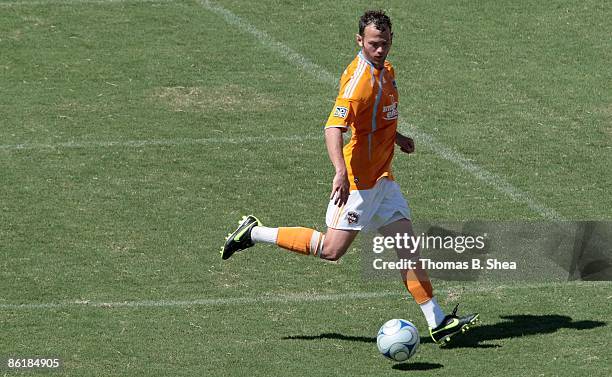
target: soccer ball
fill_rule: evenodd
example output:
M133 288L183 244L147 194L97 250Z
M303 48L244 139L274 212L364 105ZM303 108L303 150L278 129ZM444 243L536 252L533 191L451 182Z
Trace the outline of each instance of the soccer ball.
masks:
M401 319L391 319L384 324L380 329L377 336L377 346L380 353L384 356L390 359L398 362L402 362L407 360L415 354L418 348L420 342L420 338L416 327L411 322Z

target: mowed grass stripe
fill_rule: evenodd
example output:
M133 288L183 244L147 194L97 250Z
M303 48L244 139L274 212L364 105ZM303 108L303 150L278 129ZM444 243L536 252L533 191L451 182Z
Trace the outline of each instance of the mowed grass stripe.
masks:
M479 180L493 187L513 200L525 204L533 211L546 219L557 220L563 220L562 216L553 209L546 206L531 198L529 194L520 190L512 185L500 176L493 173L470 161L455 150L436 141L434 137L420 130L416 127L404 121L399 121L399 130L407 132L418 142L426 146L438 156L451 162L463 169ZM200 0L199 3L207 9L221 16L226 22L255 37L261 44L275 52L284 58L290 63L309 73L320 82L336 86L339 80L324 68L275 39L267 33L258 29L229 10L209 0Z

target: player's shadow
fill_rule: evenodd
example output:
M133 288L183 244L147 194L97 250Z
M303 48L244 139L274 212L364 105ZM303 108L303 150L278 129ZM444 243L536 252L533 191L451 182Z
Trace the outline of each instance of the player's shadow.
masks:
M318 335L302 335L288 336L281 338L284 340L311 340L330 339L347 341L358 342L372 343L376 343L376 337L350 336L337 333L325 333Z
M376 337L349 336L336 333L324 333L316 336L302 336L304 335L282 337L285 340L311 340L330 339L347 341L371 343L376 343ZM418 362L411 362L409 363L400 363L393 365L393 369L405 371L424 371L437 369L445 367L443 365L438 363Z
M456 337L444 348L496 348L502 346L495 344L481 344L484 342L528 336L553 333L560 329L586 330L606 326L605 322L587 320L583 321L574 321L570 316L556 315L533 315L524 314L520 315L509 315L499 317L504 320L493 324L475 326L467 333ZM286 340L310 340L331 339L357 342L376 343L376 337L352 336L336 333L324 333L317 335L298 335L282 337ZM421 336L421 343L433 343L430 337Z
M580 321L574 321L571 317L562 315L539 315L520 314L516 315L499 316L504 320L493 324L476 326L463 336L459 336L453 339L445 348L492 348L501 347L501 345L493 344L481 344L484 342L528 336L553 333L561 329L586 330L593 329L598 327L607 326L606 322L586 320Z
M443 365L438 363L418 362L410 362L408 363L399 363L392 366L392 369L406 371L424 371L438 369L443 368Z

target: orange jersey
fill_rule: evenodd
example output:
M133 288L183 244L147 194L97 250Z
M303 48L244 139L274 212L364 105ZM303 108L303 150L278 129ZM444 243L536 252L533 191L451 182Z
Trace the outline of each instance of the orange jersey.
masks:
M376 69L360 52L343 73L340 82L340 90L325 127L339 127L345 130L351 129L352 135L349 143L344 146L343 153L352 190L363 190L372 188L381 177L393 178L391 171L391 164L396 136L398 112L398 97L393 68L389 62L385 62L383 70Z

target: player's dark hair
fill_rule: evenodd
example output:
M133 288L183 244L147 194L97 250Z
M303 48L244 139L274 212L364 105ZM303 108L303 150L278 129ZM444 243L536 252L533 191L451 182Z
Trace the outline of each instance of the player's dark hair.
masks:
M373 24L379 31L383 32L388 29L391 33L392 25L390 18L386 15L384 11L380 10L367 10L361 17L359 21L359 35L364 36L364 30L368 25Z

